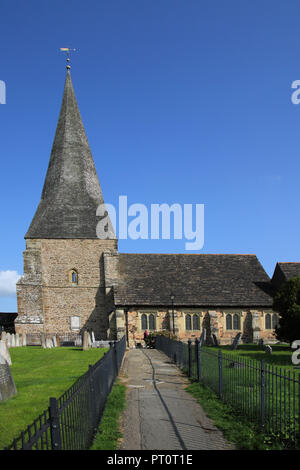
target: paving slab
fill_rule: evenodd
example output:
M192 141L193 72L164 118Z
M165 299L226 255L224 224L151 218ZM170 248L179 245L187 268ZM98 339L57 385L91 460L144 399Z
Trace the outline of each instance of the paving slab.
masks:
M123 437L119 447L120 450L234 450L234 445L226 441L222 433L206 415L194 397L184 390L190 382L170 360L166 355L155 349L130 349L126 353L120 373L120 380L127 385L127 406L121 421Z

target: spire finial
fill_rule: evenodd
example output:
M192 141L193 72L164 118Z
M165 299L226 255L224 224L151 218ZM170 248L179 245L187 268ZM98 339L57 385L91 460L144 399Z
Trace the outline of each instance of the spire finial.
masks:
M66 52L67 56L67 65L66 67L68 71L70 68L69 61L70 63L70 52L76 51L76 49L72 49L67 47L68 48L61 48L59 49L63 52Z

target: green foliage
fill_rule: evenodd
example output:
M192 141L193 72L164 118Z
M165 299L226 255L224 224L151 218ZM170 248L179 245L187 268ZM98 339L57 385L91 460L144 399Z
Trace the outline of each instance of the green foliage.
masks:
M107 400L104 413L97 433L92 446L89 450L115 450L117 447L118 441L122 436L119 429L119 422L120 416L126 405L126 387L117 381L114 386Z
M173 340L177 340L178 339L177 336L170 331L168 330L163 330L161 331L156 331L152 333L153 337L158 336L163 336L169 338Z
M281 341L293 342L295 340L300 339L300 276L298 276L289 280L281 286L274 298L273 309L280 314L279 323L275 331L276 337Z
M194 396L207 414L213 421L216 427L223 431L224 436L228 441L233 443L238 450L280 450L284 448L282 441L279 436L272 435L262 433L259 428L255 423L249 421L243 414L243 412L220 401L216 394L201 384L194 382L185 389Z

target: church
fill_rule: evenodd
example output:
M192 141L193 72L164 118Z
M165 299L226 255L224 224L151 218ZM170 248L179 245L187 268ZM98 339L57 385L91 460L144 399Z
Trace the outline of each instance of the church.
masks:
M105 231L100 238L95 229L100 218L96 214L98 206L105 203L72 85L70 68L68 64L60 113L40 201L25 237L26 248L23 253L24 273L17 285L18 316L15 321L16 333L43 333L47 335L80 334L85 330L93 331L96 339L119 339L126 334L128 346L132 347L143 340L144 331L157 331L176 336L183 341L199 337L203 328L221 344L230 344L237 333L242 332L242 342L252 342L261 339L270 342L275 340L274 329L278 320L278 314L272 311L273 294L283 280L284 263L278 263L271 280L254 254L134 254L118 253L118 241L111 223L107 224ZM295 267L294 272L300 273L300 263L292 263Z

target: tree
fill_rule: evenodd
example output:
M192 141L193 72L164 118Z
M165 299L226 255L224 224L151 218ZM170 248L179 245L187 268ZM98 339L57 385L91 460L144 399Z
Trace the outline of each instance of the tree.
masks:
M292 278L283 284L279 289L274 298L273 305L273 310L279 313L280 316L278 325L275 329L275 335L278 340L292 343L295 340L300 340L300 276L296 276L298 277Z

